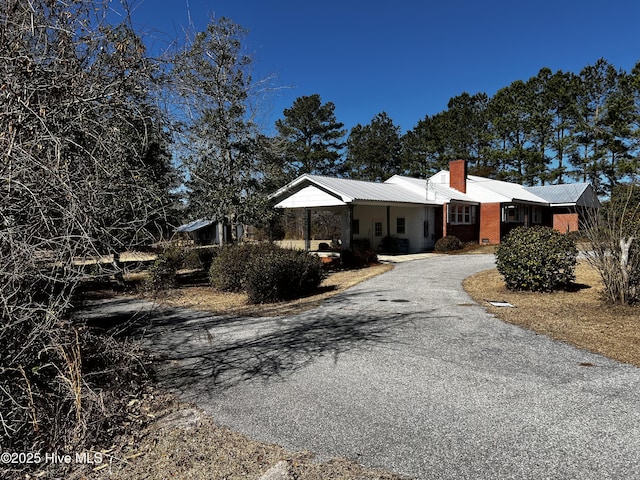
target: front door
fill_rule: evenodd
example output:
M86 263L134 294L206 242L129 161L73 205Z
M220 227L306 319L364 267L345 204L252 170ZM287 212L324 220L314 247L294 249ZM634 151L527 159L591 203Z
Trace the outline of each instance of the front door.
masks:
M434 242L443 237L443 230L444 226L443 221L443 211L447 211L445 207L441 208L434 208L434 236L433 240Z
M381 245L382 240L383 236L383 221L380 219L374 219L372 223L372 227L371 234L372 232L371 243L371 248L374 250L378 250Z

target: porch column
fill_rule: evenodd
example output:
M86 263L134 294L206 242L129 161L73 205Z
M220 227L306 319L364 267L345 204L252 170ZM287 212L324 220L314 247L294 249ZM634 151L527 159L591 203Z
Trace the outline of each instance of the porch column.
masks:
M305 247L305 251L309 251L311 244L311 209L305 208L304 221L304 233Z
M443 206L441 214L442 214L442 220L443 218L442 225L442 234L443 238L447 236L448 234L447 228L448 216L448 210L449 204L445 203Z
M353 216L354 206L350 203L347 208L346 221L346 236L345 240L347 245L343 244L341 249L346 250L352 250L353 242L353 222L354 214Z
M387 206L386 209L386 223L387 229L386 227L387 233L387 237L389 237L391 236L390 231L390 206Z

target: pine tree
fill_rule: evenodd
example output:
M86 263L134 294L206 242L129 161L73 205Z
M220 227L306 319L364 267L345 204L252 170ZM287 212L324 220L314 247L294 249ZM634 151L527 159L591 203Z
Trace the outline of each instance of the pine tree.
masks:
M308 96L302 96L295 100L292 106L283 112L284 118L276 121L276 127L284 144L285 163L290 179L303 174L336 175L341 172L341 151L344 146L342 140L346 132L343 128L344 124L336 120L334 104L330 102L323 104L319 93Z
M347 153L345 165L346 176L356 179L372 181L382 181L397 173L401 173L401 152L400 127L396 126L385 111L376 115L368 125L363 126L359 124L352 129L347 141Z

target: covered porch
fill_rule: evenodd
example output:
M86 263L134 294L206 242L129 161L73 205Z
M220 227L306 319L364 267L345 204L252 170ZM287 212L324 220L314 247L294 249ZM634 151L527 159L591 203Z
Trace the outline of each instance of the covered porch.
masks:
M435 206L428 203L422 198L408 194L395 185L381 184L344 179L330 179L326 177L303 176L281 189L272 196L276 208L303 212L305 250L311 249L312 231L312 212L317 211L328 211L340 217L340 235L338 241L341 250L405 253L414 253L432 249L436 239L435 216Z

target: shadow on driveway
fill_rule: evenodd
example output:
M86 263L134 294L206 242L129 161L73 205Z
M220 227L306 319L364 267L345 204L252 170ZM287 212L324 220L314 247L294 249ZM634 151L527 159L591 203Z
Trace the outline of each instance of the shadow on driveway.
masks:
M412 322L414 315L408 315L398 312L386 312L382 316L374 304L371 312L351 311L345 308L315 311L293 317L279 318L210 317L207 313L181 309L161 309L146 329L145 341L157 355L158 378L163 385L181 391L226 389L243 382L282 379L320 357L330 355L336 363L340 355L352 349L399 341L392 338L392 330ZM423 318L431 313L424 311L416 314Z

